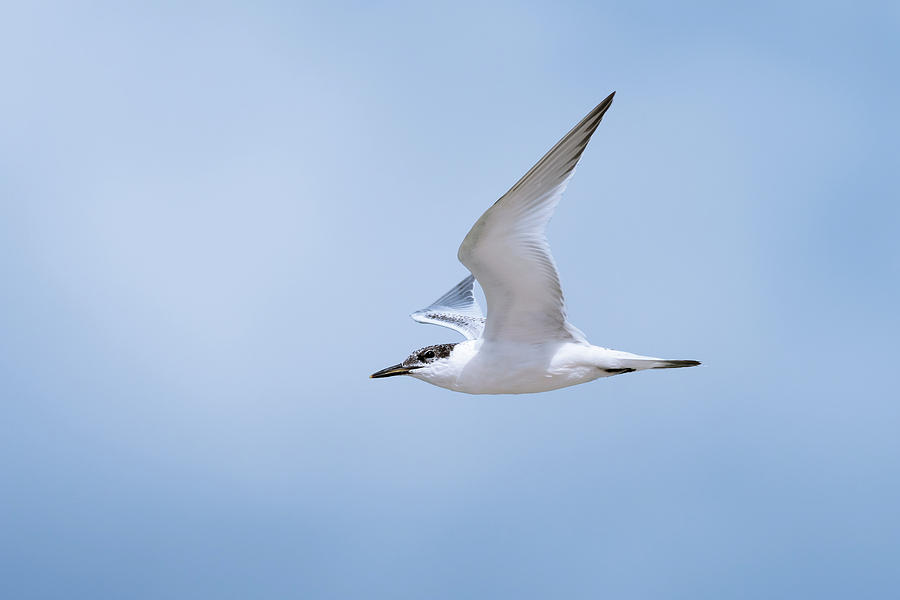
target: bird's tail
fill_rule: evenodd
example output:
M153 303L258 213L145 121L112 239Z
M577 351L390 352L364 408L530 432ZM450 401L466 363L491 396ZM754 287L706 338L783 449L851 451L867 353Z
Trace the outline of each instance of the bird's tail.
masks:
M693 360L654 360L651 365L648 365L648 368L657 369L680 368L697 366L701 364L699 361Z
M680 360L666 359L649 356L644 356L627 352L613 350L609 349L597 348L599 355L597 365L610 374L626 373L636 371L651 369L664 369L690 367L700 365L700 361L690 360Z
M700 361L690 360L674 360L649 357L645 357L637 355L631 355L631 356L620 358L617 363L626 370L630 371L652 369L664 369L690 367L700 365Z

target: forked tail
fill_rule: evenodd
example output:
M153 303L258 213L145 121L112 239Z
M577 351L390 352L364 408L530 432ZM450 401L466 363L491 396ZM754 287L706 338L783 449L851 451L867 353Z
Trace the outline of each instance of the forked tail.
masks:
M692 367L702 364L697 360L677 360L660 358L601 348L596 348L599 355L598 366L610 374L615 374L652 369L663 369Z

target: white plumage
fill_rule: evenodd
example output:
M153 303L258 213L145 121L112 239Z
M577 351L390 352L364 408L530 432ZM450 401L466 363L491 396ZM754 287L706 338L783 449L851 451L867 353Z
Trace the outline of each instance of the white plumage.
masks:
M375 378L406 374L441 387L468 393L525 393L547 391L612 375L653 368L674 368L698 365L697 361L659 359L589 345L583 333L567 321L564 300L557 271L545 234L546 227L587 144L613 100L614 92L596 107L565 136L506 193L479 218L460 245L458 259L473 273L428 307L411 314L416 321L449 327L463 334L468 340L457 344L441 344L417 350L403 362L371 375ZM482 285L488 305L488 319L484 318L473 294L474 278Z

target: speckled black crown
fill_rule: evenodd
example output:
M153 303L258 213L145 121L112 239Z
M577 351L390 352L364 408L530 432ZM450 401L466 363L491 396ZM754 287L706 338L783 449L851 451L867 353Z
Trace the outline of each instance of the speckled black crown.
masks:
M417 365L428 364L436 360L449 357L453 349L458 343L447 343L443 344L432 345L422 348L412 353L401 365L408 367Z

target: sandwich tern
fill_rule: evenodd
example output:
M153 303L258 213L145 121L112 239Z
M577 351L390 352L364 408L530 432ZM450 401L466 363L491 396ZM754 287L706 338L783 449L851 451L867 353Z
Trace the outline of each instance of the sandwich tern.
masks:
M614 91L584 118L478 219L459 247L458 259L472 273L431 305L411 314L415 321L448 327L464 335L467 341L432 345L415 351L402 362L371 374L372 379L405 374L446 389L473 394L513 394L542 392L591 381L600 378L643 370L697 366L699 361L661 359L590 345L583 333L567 321L564 300L557 271L544 231L586 146L613 101ZM489 309L485 319L472 291L476 278L483 290Z

